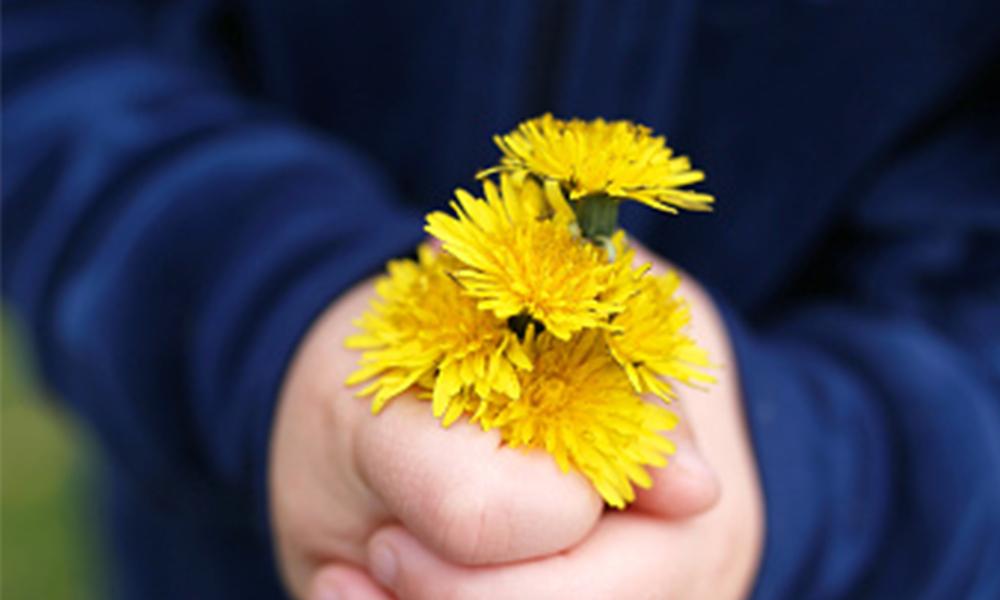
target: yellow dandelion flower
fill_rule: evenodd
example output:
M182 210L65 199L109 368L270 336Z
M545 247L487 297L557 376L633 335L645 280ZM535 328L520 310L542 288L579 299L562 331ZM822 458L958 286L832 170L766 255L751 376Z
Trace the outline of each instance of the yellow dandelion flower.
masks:
M676 213L678 208L699 211L709 211L714 198L710 195L679 188L703 181L704 172L693 169L687 156L675 156L663 136L653 136L650 128L627 121L583 120L578 119L564 120L546 114L522 123L511 133L493 138L503 154L499 166L479 172L480 177L497 172L514 174L519 177L532 174L544 180L556 180L566 191L572 201L591 196L609 196L620 200L631 199L665 212Z
M611 315L623 310L623 304L614 297L606 297L616 271L605 249L584 242L572 229L573 216L559 190L551 187L545 191L535 182L528 181L516 186L510 178L502 178L500 190L491 180L483 181L484 200L458 189L452 206L455 216L438 211L427 216L426 232L442 241L444 250L464 264L452 274L469 294L478 300L478 307L504 319L527 315L543 324L547 331L561 339L568 339L575 331L606 325Z
M614 319L613 328L603 332L609 349L621 366L635 390L641 393L650 392L667 401L674 396L674 391L664 377L689 384L714 382L714 378L703 371L710 366L708 355L685 331L690 322L690 312L686 301L676 293L681 279L674 271L661 276L645 276L639 281L638 292L626 300L626 309Z
M457 265L452 258L436 253L425 246L419 249L417 262L409 259L390 261L387 274L375 284L379 298L356 323L361 332L347 339L347 347L363 350L358 369L347 379L348 386L371 380L359 395L374 395L372 409L377 413L391 399L416 384L431 390L434 416L445 416L454 400L464 409L467 392L484 398L494 393L516 398L520 390L516 370L531 368L531 364L518 339L505 322L491 313L478 310L475 303L450 276L449 271Z
M635 258L635 250L628 245L625 232L618 229L609 240L608 247L614 258L608 286L601 298L616 304L624 305L628 299L639 292L641 288L641 281L651 265L646 264L636 268L632 266Z
M494 414L480 420L485 429L499 429L502 439L511 447L544 449L553 456L563 471L575 468L588 478L609 505L622 508L635 497L633 484L647 488L653 483L645 467L666 465L666 456L674 451L674 444L660 433L673 428L677 421L676 415L661 406L645 402L633 389L623 371L609 353L599 332L591 330L578 334L568 341L561 341L545 333L535 337L530 327L524 343L534 362L534 370L520 372L521 392L519 398L507 401Z

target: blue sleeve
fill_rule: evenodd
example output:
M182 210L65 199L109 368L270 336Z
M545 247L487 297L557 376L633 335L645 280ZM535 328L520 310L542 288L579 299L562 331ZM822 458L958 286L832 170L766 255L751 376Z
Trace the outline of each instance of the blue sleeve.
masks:
M92 425L114 462L153 497L182 502L220 502L264 522L267 445L273 406L289 357L313 318L343 290L376 269L391 255L408 252L421 235L420 219L398 206L385 177L349 147L300 128L233 95L209 75L165 60L143 42L143 19L104 1L31 2L5 3L3 30L3 281L5 297L26 323L46 379Z
M769 322L750 324L730 308L723 307L738 359L748 415L767 500L765 555L755 592L761 598L1000 598L1000 195L1000 96L980 91L974 104L964 103L951 115L917 134L866 182L843 218L848 223L810 266L808 289Z

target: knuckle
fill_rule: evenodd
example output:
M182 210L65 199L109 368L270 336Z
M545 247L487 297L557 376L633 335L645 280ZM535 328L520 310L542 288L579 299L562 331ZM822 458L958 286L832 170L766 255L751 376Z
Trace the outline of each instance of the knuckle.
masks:
M438 501L436 515L437 530L433 533L434 541L443 554L453 561L466 564L474 564L489 560L504 550L508 543L506 532L499 515L495 514L488 499L476 490L457 488L443 495Z

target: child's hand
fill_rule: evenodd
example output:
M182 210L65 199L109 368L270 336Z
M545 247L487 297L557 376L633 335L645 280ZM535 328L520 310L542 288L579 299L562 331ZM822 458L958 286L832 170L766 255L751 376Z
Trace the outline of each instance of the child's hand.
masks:
M442 598L441 590L449 588L450 568L465 573L516 573L516 567L495 567L501 563L530 559L525 568L552 560L576 564L563 558L539 559L575 547L584 548L604 537L608 519L600 520L603 504L588 482L577 473L562 474L548 454L500 448L498 436L461 421L446 430L431 415L429 403L409 397L396 398L379 416L371 416L368 399L358 399L342 384L357 362L358 354L344 349L344 338L354 330L350 321L362 313L373 296L372 284L366 282L334 304L311 330L294 359L283 389L272 437L270 483L272 525L281 571L290 590L298 598L329 598L334 589L343 597L386 598L369 575L371 550L389 547L399 552L399 571L394 587L403 596ZM655 489L640 495L637 506L661 520L693 515L714 505L718 495L716 480L689 439L678 439L678 450L669 467L655 474ZM594 539L579 545L599 521L603 523ZM624 546L622 557L648 560ZM377 531L379 541L390 544L370 546ZM437 575L446 579L434 583L424 580ZM684 432L672 432L673 439L686 437ZM500 588L489 593L510 596Z
M762 498L754 457L745 427L736 366L725 329L708 295L688 277L680 290L692 305L694 335L722 368L717 374L719 381L707 394L680 388L680 405L704 455L719 477L722 495L708 511L684 520L706 506L690 499L712 500L693 491L707 487L683 486L686 457L698 454L687 449L663 470L656 471L654 489L640 494L637 502L625 512L605 512L588 537L565 552L508 565L472 566L453 560L404 527L390 524L378 530L367 545L371 573L398 598L415 600L449 598L501 599L568 598L588 599L737 598L748 594L759 564L764 527ZM317 578L335 580L345 598L383 598L382 592L362 574L333 567L320 572ZM654 271L665 268L663 260L640 250L640 262L654 262ZM533 485L553 485L539 480Z

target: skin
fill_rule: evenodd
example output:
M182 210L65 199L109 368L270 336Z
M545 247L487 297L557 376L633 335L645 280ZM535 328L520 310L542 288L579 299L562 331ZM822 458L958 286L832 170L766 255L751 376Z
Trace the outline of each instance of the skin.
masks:
M650 471L655 482L625 511L607 510L586 480L576 473L563 474L547 454L504 448L496 434L461 421L446 430L432 417L428 403L407 395L393 401L379 416L371 416L368 402L342 383L357 362L357 354L344 348L343 340L354 331L351 321L363 312L374 294L371 282L364 282L335 302L314 325L300 346L286 378L273 431L269 474L272 518L279 565L290 594L303 600L367 599L622 598L739 598L747 595L759 565L764 526L761 490L745 423L734 361L725 329L708 295L686 275L680 292L691 302L694 335L720 366L717 384L704 391L682 389L673 409L681 414L683 425L668 434L679 446L667 467ZM653 262L655 272L669 267L663 260L640 248L638 262Z

